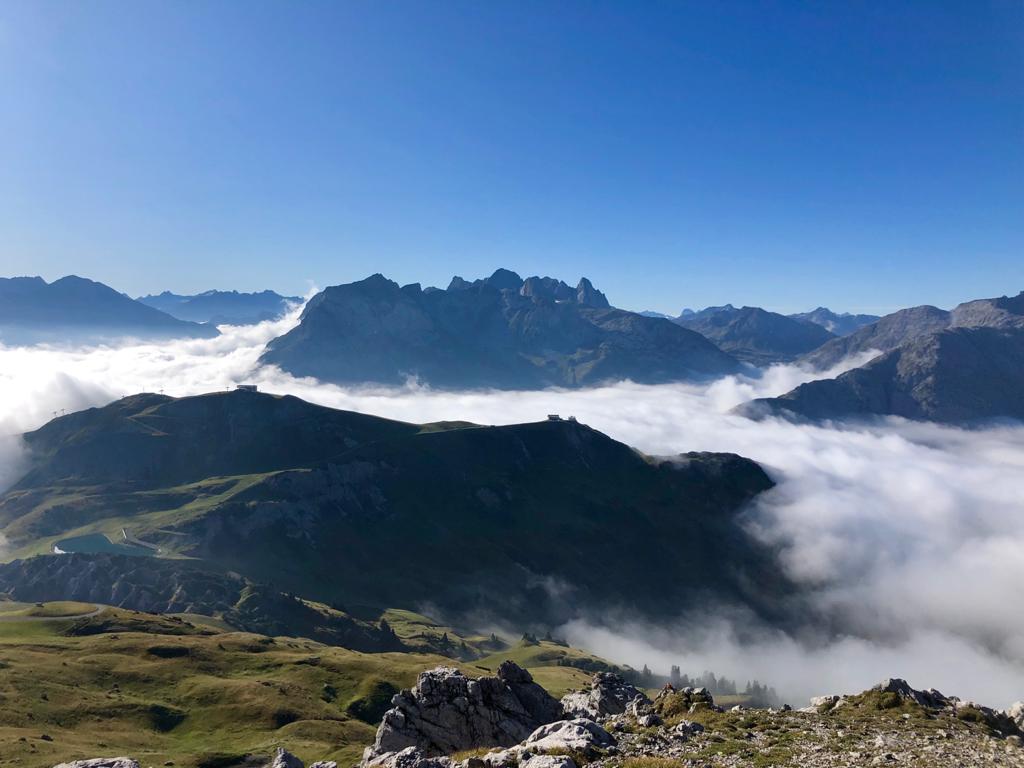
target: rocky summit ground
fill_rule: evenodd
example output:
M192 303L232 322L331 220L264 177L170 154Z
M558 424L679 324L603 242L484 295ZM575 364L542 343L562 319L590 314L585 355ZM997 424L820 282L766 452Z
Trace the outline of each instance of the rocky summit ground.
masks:
M615 674L599 672L586 689L568 694L561 700L562 718L538 725L527 737L515 741L524 727L553 708L538 698L526 672L506 662L496 677L472 682L453 669L440 668L422 674L416 688L398 696L380 726L375 743L364 755L363 768L582 768L672 768L676 766L850 766L873 765L944 766L1024 766L1021 730L1024 726L1024 704L1002 712L933 691L916 691L901 680L889 680L859 695L819 697L802 710L722 709L705 689L665 687L653 700ZM485 726L497 722L516 724L497 736Z
M597 673L587 687L556 700L532 680L529 672L506 660L495 677L470 678L454 667L439 667L421 674L414 688L396 694L378 729L374 744L366 749L358 768L696 768L789 766L808 768L843 766L1024 766L1024 702L1004 712L931 691L916 691L903 680L891 679L857 695L816 697L807 708L755 709L719 707L706 689L664 687L653 699L614 673ZM247 767L303 768L301 761L282 749L271 758L250 758ZM141 768L128 757L66 763L56 768ZM333 763L315 763L309 768L337 768Z

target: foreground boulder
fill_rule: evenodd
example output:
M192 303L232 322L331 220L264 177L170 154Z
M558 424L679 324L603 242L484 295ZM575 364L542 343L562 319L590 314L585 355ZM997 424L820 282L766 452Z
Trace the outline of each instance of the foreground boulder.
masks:
M593 677L588 688L568 694L562 698L561 703L566 715L594 720L625 713L630 708L630 714L641 715L644 708L650 706L651 702L645 694L616 674L607 672L598 672Z
M138 762L128 757L114 757L112 758L96 758L74 761L67 763L61 763L53 768L139 768Z
M378 729L374 745L364 752L363 765L404 767L408 763L482 747L510 747L529 737L538 727L563 717L562 706L533 680L529 673L512 662L506 661L500 665L497 676L472 680L455 668L439 667L420 674L415 688L398 693L392 701L393 708L387 711Z
M599 750L614 746L616 741L607 731L591 719L585 718L561 721L542 726L532 733L520 746L524 752L536 753L566 752L593 755Z

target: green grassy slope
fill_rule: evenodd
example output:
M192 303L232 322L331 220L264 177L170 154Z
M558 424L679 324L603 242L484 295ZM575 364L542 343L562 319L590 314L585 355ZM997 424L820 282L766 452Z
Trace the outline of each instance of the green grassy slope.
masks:
M485 675L499 660L465 663L431 654L413 653L364 654L303 639L221 631L210 625L110 608L88 618L45 618L79 613L92 605L48 604L42 607L0 604L0 756L25 768L47 768L67 759L128 753L147 765L160 765L169 760L185 768L210 765L212 757L271 752L275 746L283 745L307 762L330 758L351 765L372 740L382 704L386 706L391 690L411 686L420 671L441 664L460 666L471 676ZM588 677L579 670L550 666L534 652L513 649L509 657L520 659L555 696ZM420 617L415 620L423 631L445 630Z

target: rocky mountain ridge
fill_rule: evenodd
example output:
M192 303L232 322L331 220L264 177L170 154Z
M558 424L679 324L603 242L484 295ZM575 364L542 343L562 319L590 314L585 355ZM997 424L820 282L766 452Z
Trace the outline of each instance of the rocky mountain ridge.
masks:
M271 290L249 293L234 291L209 290L195 295L175 294L169 291L138 297L138 301L182 320L213 325L227 324L246 325L279 318L291 307L302 302L301 297L281 295Z
M812 419L856 419L891 416L956 424L980 423L1001 419L1024 419L1024 294L965 302L949 312L925 305L890 314L846 337L835 339L801 359L807 366L830 367L852 354L880 352L866 363L835 378L808 382L781 396L756 400L738 407L738 412L756 418L768 415Z
M836 313L826 307L820 306L808 312L796 313L787 315L791 318L814 323L824 328L837 337L846 336L865 326L878 321L880 316L868 314Z
M929 305L925 305L903 309L885 316L849 335L831 340L800 358L801 362L820 370L826 370L854 355L874 351L880 354L891 351L903 344L912 342L922 337L948 329L982 327L1008 329L1024 327L1024 290L1014 298L1006 296L965 302L948 311Z
M402 287L378 274L359 282L327 288L308 302L297 327L269 343L261 361L292 373L337 383L405 384L411 378L436 387L467 388L535 389L552 386L577 387L624 379L652 383L707 378L740 371L740 363L699 334L662 319L646 317L610 307L606 298L584 278L575 289L555 278L522 278L507 270L499 270L489 277L471 282L455 277L447 290L408 285Z

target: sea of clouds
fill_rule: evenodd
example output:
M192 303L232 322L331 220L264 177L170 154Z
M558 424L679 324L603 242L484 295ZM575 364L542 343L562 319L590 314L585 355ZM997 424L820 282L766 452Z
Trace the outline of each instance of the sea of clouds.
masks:
M55 414L100 405L127 394L160 391L180 397L256 382L263 391L293 394L321 404L411 421L468 420L489 425L533 421L554 413L570 416L650 454L669 455L691 450L732 451L759 461L778 484L749 513L750 532L779 547L786 571L806 588L816 614L827 618L820 631L793 636L754 624L748 617L707 606L653 624L638 622L619 609L559 629L570 641L622 662L664 671L673 663L693 674L708 669L742 681L755 677L774 685L795 704L817 693L858 691L889 675L1000 707L1024 697L1024 426L969 430L890 419L862 426L798 425L774 419L755 422L730 413L732 407L751 398L780 394L813 376L797 366L776 366L760 375L733 376L705 385L642 386L627 382L585 390L440 392L413 384L397 388L345 388L293 377L257 363L265 343L296 324L298 310L281 320L243 327L223 327L218 339L151 343L130 342L91 348L0 348L0 488L16 480L25 465L18 433L42 425Z

